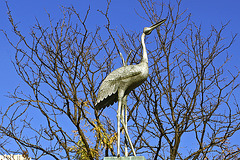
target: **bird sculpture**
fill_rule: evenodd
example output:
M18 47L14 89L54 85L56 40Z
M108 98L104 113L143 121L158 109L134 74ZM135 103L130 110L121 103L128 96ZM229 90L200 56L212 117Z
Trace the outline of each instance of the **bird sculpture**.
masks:
M148 59L147 52L145 44L145 36L151 34L152 31L166 21L166 19L164 19L159 22L155 24L150 27L145 27L142 34L141 39L142 48L143 52L142 59L140 63L136 65L126 65L115 70L108 75L103 81L99 89L96 106L94 107L98 110L103 109L114 103L118 101L117 120L117 147L117 156L120 157L120 121L122 124L123 128L125 131L125 137L128 141L132 150L134 156L136 156L132 143L127 130L127 115L126 117L127 109L127 97L130 92L137 87L143 83L147 78L149 73L148 64ZM125 144L125 156L128 157L126 142ZM125 116L124 114L125 111Z

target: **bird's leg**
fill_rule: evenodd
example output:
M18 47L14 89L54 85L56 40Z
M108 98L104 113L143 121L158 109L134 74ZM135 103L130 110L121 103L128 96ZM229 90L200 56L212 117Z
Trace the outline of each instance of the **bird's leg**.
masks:
M125 131L125 135L127 139L129 142L131 148L133 152L134 156L136 156L135 149L134 151L133 145L131 141L130 136L129 136L126 124L128 123L126 123L127 121L127 115L125 118L125 123L122 115L125 115L123 114L122 113L120 120L121 120L122 125ZM127 107L126 103L127 95L124 95L126 96L122 99L123 107L125 106L125 108ZM125 109L125 114L127 113L127 109ZM126 151L125 154L126 156Z
M121 114L122 98L119 98L118 100L118 104L117 119L118 122L117 123L117 157L120 157L120 128Z
M127 127L127 96L129 95L125 95L123 98L122 113L122 117L124 117L123 120L124 122L122 123L124 123L126 127L125 136L125 157L128 157L127 140L126 132L128 132Z
M126 131L124 132L129 132L128 131L127 124L127 105L125 105L125 119ZM127 143L127 138L126 133L125 134L125 152L126 158L128 156L128 152Z
M126 125L125 124L122 120L122 119L121 117L121 122L123 127L125 131L125 135L126 135L129 142L131 148L133 152L134 156L136 156L135 149L134 151L133 145L131 141L130 137L127 131Z

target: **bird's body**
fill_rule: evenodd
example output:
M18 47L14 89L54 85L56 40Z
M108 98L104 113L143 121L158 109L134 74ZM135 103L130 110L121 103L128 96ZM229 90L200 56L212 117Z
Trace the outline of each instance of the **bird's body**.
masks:
M134 65L132 65L124 66L115 70L108 75L103 81L101 85L98 93L97 102L95 106L98 110L109 106L118 101L118 109L117 114L118 124L117 153L118 158L120 155L120 121L125 131L125 134L133 152L134 156L136 156L131 140L128 134L127 127L127 114L126 116L127 108L127 97L130 92L134 89L140 85L147 79L149 70L148 67L148 59L147 52L144 40L146 35L148 35L157 27L166 21L166 19L163 20L155 24L150 27L145 27L143 33L141 37L141 42L142 44L143 56L140 64ZM127 154L128 156L126 142L125 145L125 156L127 156ZM124 114L125 111L125 116Z
M128 95L131 91L140 85L147 79L148 75L148 63L146 62L142 62L136 65L132 65L124 66L115 70L108 75L104 80L101 85L98 93L97 104L95 107L98 109L104 108L109 106L118 101L118 90L122 90L124 91L124 95Z

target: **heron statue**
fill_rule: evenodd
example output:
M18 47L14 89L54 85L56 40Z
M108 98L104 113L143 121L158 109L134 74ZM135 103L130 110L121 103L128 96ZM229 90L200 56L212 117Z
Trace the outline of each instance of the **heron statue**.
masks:
M103 109L114 103L118 101L117 120L117 156L120 157L120 121L122 125L125 132L125 139L127 139L132 150L134 157L136 154L127 130L127 97L130 92L134 89L140 85L147 79L149 71L148 66L148 59L147 52L145 44L145 36L151 34L152 31L166 21L166 19L164 19L159 22L149 27L145 27L142 34L141 39L142 48L143 52L142 59L140 63L136 65L125 65L115 70L108 75L103 81L99 89L97 100L97 102L95 106L97 110ZM127 146L125 140L125 154L126 158L128 155Z

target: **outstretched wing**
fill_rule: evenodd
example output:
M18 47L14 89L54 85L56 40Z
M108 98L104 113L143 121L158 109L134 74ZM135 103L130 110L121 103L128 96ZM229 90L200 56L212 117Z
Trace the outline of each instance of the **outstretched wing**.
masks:
M118 101L118 93L119 86L122 80L132 77L141 73L142 72L134 70L135 66L131 65L129 66L125 66L117 69L110 73L103 81L99 89L96 106L95 104L96 109L99 109L107 107Z

